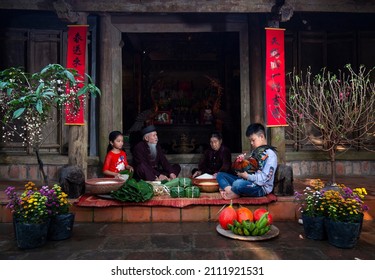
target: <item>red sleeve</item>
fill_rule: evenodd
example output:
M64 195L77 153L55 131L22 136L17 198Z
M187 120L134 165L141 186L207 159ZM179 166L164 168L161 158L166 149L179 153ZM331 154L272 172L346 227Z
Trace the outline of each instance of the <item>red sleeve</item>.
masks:
M106 170L110 170L110 164L112 160L113 154L110 152L108 152L106 156L102 170L104 172Z

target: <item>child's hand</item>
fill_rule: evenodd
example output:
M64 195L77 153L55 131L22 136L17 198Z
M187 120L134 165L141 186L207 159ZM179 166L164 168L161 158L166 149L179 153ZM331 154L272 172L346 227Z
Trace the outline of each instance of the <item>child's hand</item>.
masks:
M237 156L235 161L237 162L241 162L245 159L246 153L243 153Z
M128 165L129 166L125 166L127 167L125 168L131 172L135 171L134 170L134 168L132 166Z
M241 178L247 180L248 174L245 170L244 172L236 172L236 175Z

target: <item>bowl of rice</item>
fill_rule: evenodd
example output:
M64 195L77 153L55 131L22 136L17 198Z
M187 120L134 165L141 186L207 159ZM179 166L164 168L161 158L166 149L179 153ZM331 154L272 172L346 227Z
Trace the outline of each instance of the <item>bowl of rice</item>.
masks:
M219 185L216 179L194 179L193 182L194 185L199 187L200 191L203 192L218 192L219 190Z

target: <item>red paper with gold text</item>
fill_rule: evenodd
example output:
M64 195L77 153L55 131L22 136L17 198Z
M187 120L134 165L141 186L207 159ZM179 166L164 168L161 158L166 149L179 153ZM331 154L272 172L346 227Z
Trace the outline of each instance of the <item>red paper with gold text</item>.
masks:
M76 69L79 75L80 75L79 79L84 80L85 76L86 54L87 29L88 25L68 25L68 33L67 56L67 63L66 67ZM79 110L76 114L72 114L69 103L65 105L65 125L84 125L84 98L82 95L80 98L80 103L81 105ZM78 88L82 88L83 84L82 82L78 82Z
M286 117L286 104L285 75L285 66L284 43L284 29L272 28L266 28L266 75L265 79L266 83L265 87L266 91L266 111L267 125L268 127L283 126L287 126Z

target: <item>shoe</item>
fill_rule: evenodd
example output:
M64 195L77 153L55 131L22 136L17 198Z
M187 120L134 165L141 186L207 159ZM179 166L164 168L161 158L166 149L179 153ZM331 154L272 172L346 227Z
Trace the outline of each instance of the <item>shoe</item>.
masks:
M298 223L302 225L303 225L303 221L300 217L300 219L298 219Z

